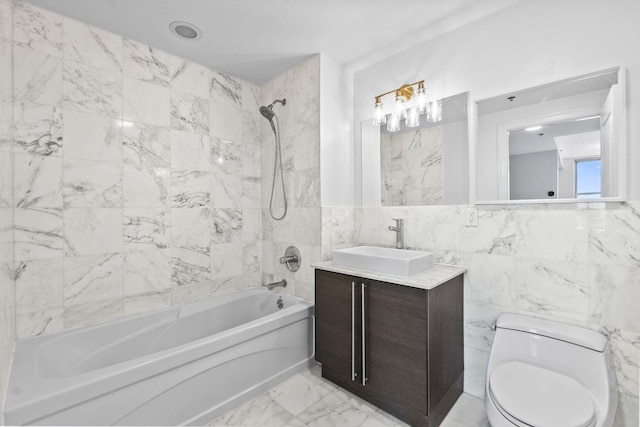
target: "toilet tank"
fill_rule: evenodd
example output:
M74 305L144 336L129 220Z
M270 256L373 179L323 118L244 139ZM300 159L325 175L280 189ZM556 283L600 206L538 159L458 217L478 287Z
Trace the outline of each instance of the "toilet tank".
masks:
M496 325L496 332L491 352L487 373L487 380L495 367L509 361L520 361L544 368L573 378L591 393L599 409L603 411L617 399L617 386L609 342L605 336L594 331L571 325L513 314L503 314L498 317Z

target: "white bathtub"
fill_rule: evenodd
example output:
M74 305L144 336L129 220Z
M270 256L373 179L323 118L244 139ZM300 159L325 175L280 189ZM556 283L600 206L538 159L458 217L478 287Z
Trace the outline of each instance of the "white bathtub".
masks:
M253 288L205 301L165 309L142 315L127 316L121 319L18 341L16 345L4 410L4 424L11 425L167 425L200 424L210 422L239 404L256 396L311 364L314 357L313 331L314 305L293 297L260 289ZM278 308L279 297L284 305Z

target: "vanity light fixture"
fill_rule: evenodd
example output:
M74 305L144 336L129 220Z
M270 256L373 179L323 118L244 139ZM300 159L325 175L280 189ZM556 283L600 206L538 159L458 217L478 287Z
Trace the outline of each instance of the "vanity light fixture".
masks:
M374 112L374 117L373 121L374 125L378 125L387 124L387 130L391 132L396 131L400 129L400 120L404 119L407 127L415 127L419 126L420 120L420 114L427 114L427 120L433 122L442 120L442 105L441 101L434 101L430 103L427 101L424 80L409 84L405 84L398 88L379 95L375 97ZM382 109L382 97L394 93L395 95L395 102L393 111L387 118ZM413 86L418 86L415 90ZM413 98L414 102L410 103Z

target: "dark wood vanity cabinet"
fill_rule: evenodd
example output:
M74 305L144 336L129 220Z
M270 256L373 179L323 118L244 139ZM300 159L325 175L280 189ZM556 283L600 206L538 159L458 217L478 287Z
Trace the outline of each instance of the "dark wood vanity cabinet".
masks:
M460 275L430 290L411 287L352 276L317 269L315 274L316 360L322 363L322 376L413 426L438 426L462 392L463 379L463 281Z

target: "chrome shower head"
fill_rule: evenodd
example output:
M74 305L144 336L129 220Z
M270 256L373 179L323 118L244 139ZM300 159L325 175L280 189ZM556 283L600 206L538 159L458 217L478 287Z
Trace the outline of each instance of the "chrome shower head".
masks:
M274 133L276 132L275 126L273 122L273 116L274 118L275 114L273 111L273 106L277 103L281 103L283 106L286 105L286 99L277 99L267 106L261 106L259 109L260 112L269 122L270 123Z

